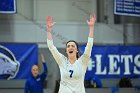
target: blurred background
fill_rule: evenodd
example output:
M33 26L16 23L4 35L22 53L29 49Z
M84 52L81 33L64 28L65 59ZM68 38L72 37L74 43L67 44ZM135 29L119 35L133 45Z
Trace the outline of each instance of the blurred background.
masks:
M118 89L115 87L119 85L119 83L122 77L116 77L120 75L118 74L113 77L107 77L108 73L105 73L106 78L104 78L104 75L99 75L102 85L101 89L93 86L92 85L92 79L87 81L85 80L86 84L90 84L86 88L87 93L113 93L114 90L117 93L140 93L139 86L140 88L140 60L139 55L137 61L133 58L136 54L140 55L140 0L14 0L16 9L12 12L0 12L0 42L8 44L36 44L38 52L36 52L37 56L36 60L40 67L40 72L44 71L43 70L40 57L40 53L44 53L48 69L48 75L45 82L44 93L55 93L58 89L60 77L59 69L53 57L48 49L46 41L46 16L53 16L54 20L56 23L53 29L53 35L54 43L60 52L66 55L65 50L65 42L71 39L77 41L81 45L86 44L88 36L89 29L86 20L90 19L90 14L96 14L97 20L95 25L94 38L94 46L113 46L117 47L120 46L124 46L128 48L127 46L133 46L138 48L131 51L126 51L126 53L130 54L137 51L138 52L132 56L132 63L137 64L135 69L137 69L137 75L136 73L137 78L131 77L131 73L128 77L124 75L126 79L126 77L131 79L132 86L138 86L136 87L122 88ZM0 93L23 93L26 78L19 79L13 79L9 80L1 79L0 82ZM7 7L6 3L4 1L10 2L12 0L0 0L1 9L3 5ZM125 52L121 53L120 49L120 54L115 52L114 54L119 55L125 54ZM120 9L125 9L126 7L126 12ZM133 9L136 11L131 11ZM103 62L107 60L102 60ZM117 68L114 66L115 70ZM127 68L132 70L132 68ZM119 70L122 71L122 69ZM112 50L107 50L110 51Z

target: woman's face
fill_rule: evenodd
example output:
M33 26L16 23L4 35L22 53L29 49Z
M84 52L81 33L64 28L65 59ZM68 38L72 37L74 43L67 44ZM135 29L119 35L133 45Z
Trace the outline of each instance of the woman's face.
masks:
M69 42L68 44L67 42L66 51L67 55L70 56L74 56L75 55L76 57L77 52L78 52L76 44L73 42Z

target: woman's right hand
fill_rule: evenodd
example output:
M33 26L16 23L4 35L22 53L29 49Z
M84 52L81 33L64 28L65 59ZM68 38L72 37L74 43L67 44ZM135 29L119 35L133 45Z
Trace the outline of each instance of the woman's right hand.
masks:
M47 32L51 32L52 30L53 25L57 22L53 22L53 20L52 16L47 16L46 18L47 28Z

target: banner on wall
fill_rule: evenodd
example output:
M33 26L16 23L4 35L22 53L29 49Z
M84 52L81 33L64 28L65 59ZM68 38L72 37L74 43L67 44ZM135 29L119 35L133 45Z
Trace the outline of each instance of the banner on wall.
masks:
M37 44L0 44L0 79L4 79L8 80L13 79L25 79L31 76L31 68L33 65L38 63L38 48Z
M16 13L16 0L0 0L0 13Z
M101 78L122 78L126 77L135 78L140 78L140 46L123 46L119 45L113 46L98 46L94 45L92 49L91 57L87 70L85 77L86 81L87 80L94 78L94 76L97 76ZM81 53L83 53L85 48L85 45L81 45L79 48Z
M114 0L114 13L118 15L123 15L136 16L140 16L140 0Z

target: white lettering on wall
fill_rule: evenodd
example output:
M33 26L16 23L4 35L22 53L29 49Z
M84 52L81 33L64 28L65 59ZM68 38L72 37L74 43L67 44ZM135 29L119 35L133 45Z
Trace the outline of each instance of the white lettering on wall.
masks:
M134 57L134 62L136 66L134 66L134 73L136 74L140 74L140 70L139 72L137 68L138 66L140 69L140 55L136 55L135 59Z
M121 62L124 63L124 75L128 75L132 73L130 73L130 68L129 63L131 62L132 64L133 59L132 55L121 55Z
M96 59L95 63L96 61L96 73L94 74L98 74L102 75L100 74L105 75L107 73L106 66L103 70L102 72L102 67L101 62L102 64L101 59L102 55L95 55Z
M109 59L109 73L107 74L120 74L120 67L117 66L117 63L120 62L120 56L118 55L108 55ZM116 70L118 71L115 71Z

